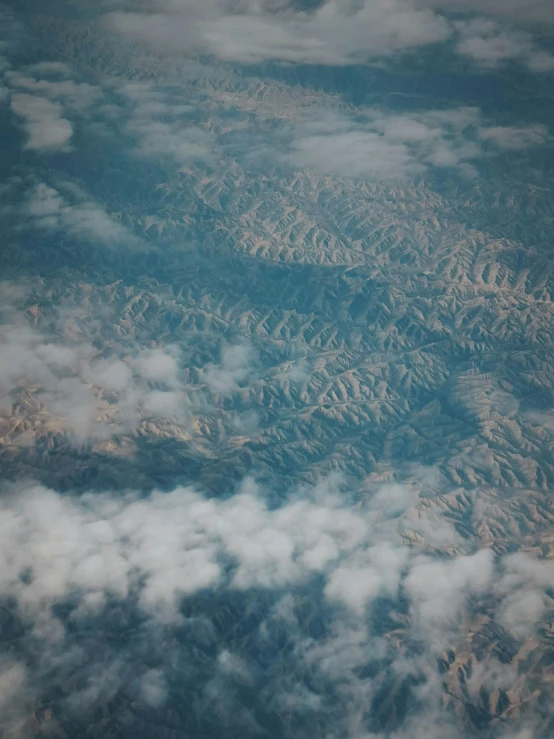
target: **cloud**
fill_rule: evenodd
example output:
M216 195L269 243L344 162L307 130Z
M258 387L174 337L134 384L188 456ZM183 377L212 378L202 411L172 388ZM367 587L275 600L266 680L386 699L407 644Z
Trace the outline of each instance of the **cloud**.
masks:
M16 413L16 398L31 387L32 393L26 396L27 410L35 422L69 435L69 439L79 444L88 441L102 441L122 433L131 433L144 418L160 418L187 425L193 414L210 412L214 398L220 399L233 394L247 381L256 380L258 366L252 347L244 343L224 346L220 363L210 363L200 370L201 382L192 386L186 381L182 348L172 344L161 345L157 347L100 345L74 338L71 334L71 316L67 315L56 332L31 328L25 316L25 291L21 286L3 283L2 290L4 304L0 306L0 337L4 350L0 357L0 404L5 414ZM48 221L48 228L56 227L64 206L58 192L44 186L30 201L29 212L34 217ZM86 219L82 219L79 227L89 229Z
M268 60L302 63L339 65L363 62L378 57L443 41L450 35L449 25L443 18L427 8L415 9L412 4L398 0L367 0L357 3L334 0L322 4L315 12L309 13L295 10L292 5L270 7L253 0L234 6L222 0L211 0L200 5L188 0L184 2L150 2L146 12L114 12L105 17L108 27L130 39L168 49L208 53L225 60L252 63Z
M547 608L549 600L546 596L545 591L554 581L554 562L537 560L524 553L516 553L505 558L503 575L496 586L498 592L504 596L499 618L503 626L517 638L524 638L532 635L543 614Z
M127 125L127 131L139 141L137 152L146 157L165 155L169 156L179 163L183 163L193 159L204 159L210 155L210 136L195 126L184 126L178 121L171 123L155 120L151 115L146 118L131 120Z
M76 188L68 187L66 197L58 190L41 181L28 189L23 196L23 200L16 213L27 218L26 228L29 224L47 230L58 230L83 239L91 240L106 245L135 243L136 239L119 223L108 215L102 207L90 200ZM74 202L69 201L71 195Z
M161 670L152 669L147 672L141 677L140 684L141 693L143 698L148 705L155 708L162 706L166 702L167 696L167 686L163 674Z
M548 130L542 125L503 127L487 126L479 109L472 107L462 107L453 109L423 111L400 115L394 115L379 109L358 110L358 116L320 111L320 116L306 117L290 130L291 142L285 161L289 166L313 168L327 174L388 180L408 178L423 174L430 169L453 169L465 177L477 177L476 161L485 155L482 142L489 142L500 148L514 150L545 144L548 139Z
M392 179L410 177L423 173L431 160L438 165L455 166L460 162L462 156L457 145L446 142L444 129L440 122L432 120L429 115L396 117L377 111L366 111L363 119L334 114L324 114L317 120L300 123L295 129L289 160L291 165L318 169L326 173L354 177L367 177L379 179ZM476 152L468 149L467 154L475 156Z
M441 708L442 680L435 667L441 649L457 647L462 622L472 618L473 599L490 599L502 624L515 603L524 609L531 581L538 592L551 584L551 565L523 554L495 559L490 550L451 556L417 553L402 544L390 524L396 520L398 533L415 493L384 487L359 504L331 478L315 487L294 491L276 507L268 505L266 491L247 479L233 496L225 499L210 498L193 489L179 487L168 493L87 493L76 499L33 484L13 487L0 498L0 598L10 598L29 633L35 658L48 665L50 686L71 673L76 688L55 708L87 713L122 689L152 713L163 707L174 685L181 694L191 684L197 721L227 722L253 731L256 713L240 697L245 689L261 710L284 712L299 729L310 715L310 727L327 726L327 736L376 736L376 715L384 711L413 688L415 703L393 736L445 736L445 726L457 738L456 720ZM467 683L467 700L478 705L483 688L490 691L512 687L515 672L492 659L476 662ZM137 641L114 649L101 646L100 633L115 613L124 614L130 635L137 632ZM0 672L24 696L31 688L39 697L47 686L12 658ZM396 614L391 640L375 633L371 614L385 597L387 613ZM97 652L90 659L81 645L82 633L93 637ZM395 502L385 514L379 503L390 496ZM367 720L373 720L374 733L368 733Z
M144 413L161 413L169 418L187 417L182 398L176 390L179 385L173 350L138 350L132 356L118 355L106 356L91 343L75 341L66 336L43 333L30 327L17 307L17 298L3 306L0 333L5 351L0 359L0 388L3 406L9 405L18 388L37 387L33 398L37 406L33 415L40 409L54 419L58 418L59 430L66 430L78 443L88 439L102 439L132 428ZM47 201L42 200L42 211L49 212L53 206ZM171 395L171 403L162 403L165 391ZM163 386L153 387L156 382Z
M340 496L325 484L298 496L276 509L269 509L257 485L246 479L238 493L226 501L207 499L190 488L178 488L170 493L155 493L143 499L135 495L87 495L74 500L37 486L15 493L0 501L3 510L1 545L5 563L1 583L2 593L16 599L24 611L29 610L35 617L43 609L79 591L80 597L102 593L126 599L133 590L138 593L138 604L150 614L165 620L177 617L180 596L223 585L230 589L279 588L305 582L318 573L332 575L326 593L332 601L338 597L359 611L359 604L338 588L335 576L343 579L355 563L359 583L373 583L375 577L381 578L383 590L394 594L406 562L407 549L386 544L371 544L382 516L371 509L352 508L349 497ZM376 587L370 592L364 584L365 601L379 594ZM469 572L461 559L452 571ZM27 541L27 547L17 546L20 541ZM356 583L352 581L348 587L353 591Z
M554 71L554 56L536 45L530 32L506 28L494 20L478 18L467 21L459 21L454 24L460 37L456 47L458 54L469 58L476 63L484 67L495 68L506 62L515 61L522 61L532 72L549 72Z
M225 346L222 350L220 363L208 365L203 372L202 378L212 392L216 394L227 394L235 392L240 385L253 378L257 363L253 347L247 341L233 345Z
M131 9L109 13L105 19L110 29L129 38L164 50L209 53L224 60L251 64L269 60L286 62L331 65L357 64L445 41L457 32L460 37L456 46L457 52L484 66L497 66L508 61L519 61L535 72L554 71L554 56L536 43L531 32L513 28L514 21L554 21L548 0L526 3L521 0L489 0L479 4L473 0L361 0L357 2L330 0L320 3L311 13L300 9L292 3L265 3L252 0L233 5L223 0L213 0L203 3L150 0L142 12ZM453 21L446 14L450 12L480 13L469 20Z
M501 126L482 128L479 132L479 139L491 142L500 148L511 150L517 150L524 149L545 144L548 140L549 136L547 128L542 125L531 125L527 126L499 127Z
M68 146L73 134L73 127L70 121L64 118L61 104L46 99L23 93L16 93L11 96L11 109L19 117L23 119L23 128L28 137L24 148L32 150L68 150Z
M324 575L324 595L332 602L340 600L361 617L365 605L384 593L397 600L401 581L410 599L415 627L443 633L462 613L470 596L490 592L495 578L493 554L487 548L474 554L442 559L428 555L410 556L410 550L386 529L387 518L369 506L353 506L350 495L339 495L326 485L295 494L277 508L268 508L261 489L247 478L235 496L225 500L208 499L191 488L176 488L172 493L153 493L144 499L134 494L87 494L75 500L35 485L2 498L2 553L5 564L1 582L2 594L15 598L23 610L34 614L78 592L80 597L104 594L124 599L136 591L140 607L155 618L174 620L179 613L179 598L213 587L243 590L259 588L277 589L309 583L315 575ZM545 589L550 582L551 564L518 555L505 559L505 574L499 585L503 595L514 596L529 581L521 579L531 570L536 583Z
M186 105L173 103L168 95L158 91L150 83L132 82L116 86L116 90L131 106L130 117L125 126L125 132L137 141L136 153L145 157L170 157L181 164L194 159L209 159L212 155L213 143L211 135L186 119L194 109Z
M410 597L414 619L424 637L433 641L437 649L444 648L448 644L440 644L440 639L451 638L450 629L459 626L459 620L464 611L464 606L469 596L486 593L490 589L493 579L493 556L491 550L481 550L475 554L456 558L452 560L443 562L426 558L415 561L405 581L405 587Z
M103 94L100 88L86 83L78 83L71 79L56 80L46 79L37 79L29 74L32 70L39 76L56 76L60 74L65 75L70 71L66 65L53 62L47 63L43 62L35 65L28 69L21 71L11 71L5 74L5 79L12 88L26 91L25 94L35 94L53 101L61 101L66 106L82 112L100 100Z
M74 126L67 116L68 112L77 117L87 114L92 106L101 100L103 93L98 87L71 79L72 71L67 65L59 62L41 62L16 71L8 68L3 77L5 85L5 96L10 99L11 108L15 115L23 120L23 128L27 136L26 149L38 151L69 151L74 131Z
M325 594L328 599L340 601L356 612L362 615L368 602L380 595L387 594L393 597L397 597L402 573L407 562L408 550L384 544L379 546L369 548L359 560L337 568L332 574L325 589Z

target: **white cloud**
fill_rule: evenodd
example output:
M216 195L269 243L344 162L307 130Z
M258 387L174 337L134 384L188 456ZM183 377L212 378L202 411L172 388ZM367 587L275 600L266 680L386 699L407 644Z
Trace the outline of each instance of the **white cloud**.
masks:
M132 120L127 125L127 131L139 141L137 152L146 157L167 155L182 164L192 159L204 159L210 156L210 136L196 126L185 126L179 121L171 123L155 120L151 117Z
M154 347L99 347L88 341L79 341L71 336L70 323L67 330L62 326L57 333L47 333L30 327L24 316L25 293L16 285L2 284L2 293L5 303L0 306L0 338L4 349L0 356L0 405L6 415L11 412L13 397L24 388L32 387L35 408L32 414L37 422L50 423L61 433L66 433L75 442L106 440L122 432L131 433L143 419L155 417L186 424L194 413L205 413L210 406L212 394L220 399L237 391L243 382L256 379L257 363L251 346L247 344L228 345L222 350L221 364L211 363L204 368L202 384L191 386L185 381L181 347L171 344ZM48 227L56 226L66 207L56 191L44 186L28 207L35 217L48 221ZM91 228L83 220L80 227Z
M28 191L23 202L20 207L20 214L31 217L31 223L46 229L56 229L63 230L74 236L91 239L98 241L103 244L131 243L135 240L130 233L120 224L108 215L104 209L92 201L80 198L77 202L72 203L57 190L41 182Z
M235 589L274 588L305 582L315 573L330 573L328 596L333 600L338 598L359 611L358 596L351 595L354 581L347 592L338 588L337 581L356 569L358 582L366 600L382 591L394 594L407 557L407 550L369 543L375 532L375 513L353 508L347 498L315 490L276 509L269 509L257 487L246 480L242 491L227 501L208 500L189 488L178 488L169 494L155 493L142 499L134 495L87 495L78 499L66 498L37 485L3 499L0 544L4 566L0 580L0 593L16 598L23 610L36 615L45 608L77 592L97 599L102 592L125 599L133 589L139 594L138 604L147 612L165 620L175 618L179 597L207 588L224 586ZM380 588L367 588L379 577ZM29 570L31 577L20 577Z
M238 390L239 386L253 376L256 366L256 359L253 347L248 341L233 345L225 346L221 353L221 360L219 364L208 365L204 371L202 378L212 392L219 394L228 394Z
M507 28L493 20L479 18L466 21L458 21L455 25L460 37L456 47L458 53L485 67L495 68L508 61L519 61L525 64L532 72L547 72L554 71L554 56L536 45L530 32Z
M405 581L405 586L411 600L414 617L422 633L434 643L440 643L440 639L444 639L445 634L449 637L449 630L455 626L464 611L464 604L470 595L483 594L490 589L493 579L493 555L491 551L484 549L475 554L442 561L423 558L415 561Z
M24 71L13 71L6 74L5 79L12 88L23 90L28 94L33 93L43 98L47 98L54 101L62 101L64 105L71 107L78 111L83 111L99 101L103 95L102 91L97 87L84 83L79 83L69 79L60 80L42 79L37 79ZM34 66L34 72L44 74L58 69L58 65L54 63L42 63ZM60 70L66 65L61 65Z
M445 40L450 34L448 22L428 8L415 9L411 3L398 0L366 0L356 3L339 0L330 0L313 13L298 12L289 7L276 7L271 11L255 0L243 3L233 10L232 5L221 0L210 0L201 4L190 1L176 3L169 2L150 2L149 12L114 12L105 18L110 28L131 38L163 48L205 52L227 60L252 63L268 59L281 61L339 65L366 61L373 58Z
M165 703L167 696L167 688L164 676L161 670L152 669L146 672L140 679L140 687L142 696L148 705L154 708L158 708Z
M331 600L341 601L357 613L362 614L367 603L379 595L386 594L397 598L402 572L407 562L408 554L408 549L383 544L379 546L369 548L360 558L337 568L330 576L325 591L326 596Z
M498 618L506 629L518 638L524 638L533 634L535 627L546 609L549 600L544 591L554 583L554 562L550 560L538 560L523 553L516 553L505 558L503 564L504 570L502 578L496 583L496 591L504 597Z
M504 601L499 616L499 621L507 630L517 638L525 638L532 635L535 627L546 609L546 599L544 593L538 590L528 588L516 592L507 596Z
M0 710L2 718L2 728L7 735L14 736L26 735L26 727L24 721L26 714L26 705L33 697L28 685L29 677L27 669L23 661L17 661L10 655L0 653Z
M314 574L325 575L324 595L332 602L341 601L359 615L376 596L385 594L396 600L401 582L409 598L415 627L432 639L447 634L463 613L469 597L491 592L495 575L492 551L486 549L473 554L442 559L428 555L410 556L410 549L391 539L386 516L370 507L353 507L350 496L308 490L293 497L276 509L268 508L261 490L248 479L238 493L224 502L206 498L189 488L178 488L170 493L154 493L144 499L133 495L86 495L78 499L67 498L38 486L18 491L2 500L0 547L5 564L0 581L0 592L17 599L22 608L36 612L77 592L95 598L104 593L125 599L133 590L138 593L138 603L146 612L166 620L176 618L179 598L207 588L220 587L243 590L254 588L278 589L308 583ZM524 575L531 572L537 588L551 584L552 565L519 555L505 560L505 573L499 585L502 597L510 596L502 608L511 608L515 597L526 598L530 579ZM29 570L32 577L20 577Z
M543 144L548 140L548 131L541 125L502 127L487 126L479 109L472 107L461 107L448 110L433 110L401 115L394 115L378 109L360 109L357 115L331 113L322 111L310 118L306 117L290 130L291 140L290 149L285 161L289 166L313 168L328 174L390 180L416 176L431 168L448 168L457 170L462 176L474 176L478 173L473 163L485 154L482 141L488 141L500 148L515 150Z
M457 30L461 37L457 45L457 52L485 66L495 66L510 60L520 61L534 72L554 71L554 56L537 45L531 33L514 28L514 21L554 21L549 1L499 0L414 0L329 0L310 13L295 10L291 3L267 3L249 0L234 5L223 0L209 0L200 5L191 1L147 0L143 12L119 11L105 16L108 27L120 34L164 50L208 53L225 60L252 63L269 60L297 63L337 65L361 63L446 40ZM479 18L452 22L442 14L449 11L479 11Z
M537 593L551 584L551 565L524 555L501 558L498 568L489 549L465 556L421 555L395 541L387 516L403 516L412 496L397 489L377 490L373 503L355 505L352 497L339 490L336 480L323 481L319 487L297 492L274 509L267 504L265 492L246 479L237 494L224 500L207 497L190 488L177 488L169 493L86 494L78 498L61 495L40 486L18 486L0 499L0 595L14 599L50 663L62 665L72 659L69 638L52 607L63 602L73 609L70 618L100 624L110 599L137 605L148 619L152 635L193 628L217 649L208 670L195 683L195 694L203 695L211 709L233 715L244 706L233 702L237 685L249 689L281 711L326 722L329 736L360 735L378 688L393 676L399 685L412 675L425 682L417 688L427 710L411 716L395 736L459 736L439 702L444 685L434 666L439 650L457 645L456 625L471 616L472 598L496 602L496 618L523 639L520 615L506 619L517 608L527 611L530 582ZM239 590L248 620L251 605L271 595L273 605L262 623L248 638L250 645L268 655L280 633L288 645L270 670L260 671L237 635L218 645L207 615L196 601L194 618L180 616L180 600L200 594L222 604ZM129 673L120 654L105 654L88 678L83 664L82 688L69 699L76 710L92 708L102 695L114 695ZM151 711L162 707L167 698L173 671L144 663L140 655L132 691ZM492 659L474 663L466 685L472 702L479 703L482 685L489 691L510 688L515 672ZM398 618L393 640L373 636L367 608L384 594L402 611L401 601L407 602L407 612ZM18 691L24 693L25 672L11 662L4 672L16 671ZM187 651L187 677L179 667L179 679L189 680L198 666ZM372 676L360 676L367 665L380 662L390 665ZM392 496L399 502L384 516L377 503ZM312 618L325 625L323 633L314 637L310 625ZM424 652L414 656L409 645L423 637ZM181 646L172 647L171 664L181 665ZM323 599L345 607L325 609Z
M405 143L391 144L382 136L374 132L352 130L343 132L300 135L294 143L290 161L299 167L317 168L326 173L354 177L372 177L380 179L398 176L416 175L424 171L425 166L413 159Z
M74 132L71 122L63 117L63 108L60 104L41 97L20 93L16 93L11 96L11 108L16 115L23 119L23 126L28 138L24 148L35 150L68 150L68 145Z
M5 97L11 97L11 109L19 118L23 119L23 128L27 135L25 148L35 150L56 150L67 151L75 128L67 116L68 111L78 116L89 112L90 108L101 100L103 93L98 87L71 79L71 70L67 65L57 62L41 62L17 71L9 69L4 73Z
M548 129L542 125L530 125L526 126L500 127L502 126L485 127L479 130L479 139L491 142L500 148L511 150L517 150L545 144L549 138Z
M185 116L194 110L189 105L175 104L167 96L158 91L150 84L137 82L116 85L116 89L131 105L131 116L124 130L137 141L136 152L145 157L156 157L167 156L182 164L193 159L209 159L212 154L213 143L210 135L187 120Z
M161 412L169 418L184 417L185 411L181 398L173 396L173 402L160 409L160 389L152 389L149 384L154 374L159 382L161 374L156 375L152 367L154 354L158 360L158 369L164 363L162 350L137 351L133 357L114 356L107 359L93 344L73 341L64 336L51 336L31 329L18 312L10 306L3 309L4 320L0 327L0 333L4 349L0 358L0 390L2 397L2 405L11 404L11 394L20 386L36 385L40 388L36 396L37 401L47 414L57 419L61 430L65 430L78 441L106 438L125 429L130 430L145 412ZM177 387L178 382L170 347L163 380L171 379L172 387ZM106 392L116 392L116 399L107 399ZM168 367L174 374L167 376Z

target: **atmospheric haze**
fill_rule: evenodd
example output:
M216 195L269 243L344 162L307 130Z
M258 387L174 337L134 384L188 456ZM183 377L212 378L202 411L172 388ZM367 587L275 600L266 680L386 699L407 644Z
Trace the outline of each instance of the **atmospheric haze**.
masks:
M201 739L545 739L554 733L554 255L553 155L554 5L546 0L234 0L3 0L0 14L0 735L20 739Z

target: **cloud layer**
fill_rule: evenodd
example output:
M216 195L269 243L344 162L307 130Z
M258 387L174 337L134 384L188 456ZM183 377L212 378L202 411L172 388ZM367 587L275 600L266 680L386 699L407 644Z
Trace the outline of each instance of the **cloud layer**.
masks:
M108 27L133 39L162 47L190 51L203 51L227 60L254 63L268 59L290 62L340 65L358 62L445 40L451 33L444 19L427 9L415 10L410 4L396 0L381 2L370 0L359 4L332 0L311 14L298 12L286 7L272 11L259 2L245 2L238 10L222 0L211 0L201 6L193 2L152 2L151 13L115 12L106 17Z
M357 111L357 115L337 114L321 111L319 116L302 121L294 128L287 163L296 168L315 168L326 174L384 180L408 178L421 175L430 169L457 170L460 175L470 178L477 177L477 162L488 153L482 144L489 143L491 153L507 150L513 151L527 149L545 144L549 137L546 127L539 125L498 127L487 125L480 110L474 107L462 107L452 109L424 111L401 115L394 115L378 109Z
M319 4L310 12L288 3L265 3L254 0L237 4L215 0L200 5L190 1L151 0L144 9L117 10L105 16L107 27L133 40L167 50L208 53L227 61L252 64L267 60L295 63L333 65L358 64L442 42L460 35L461 39L455 48L459 54L469 56L476 62L485 66L513 60L523 61L532 71L553 71L554 56L534 43L531 33L502 26L496 21L480 15L475 21L453 22L440 11L478 11L492 16L503 15L505 20L552 20L552 13L545 2L527 4L516 0L504 5L493 0L483 7L464 0L437 2L398 0L350 2L346 0L331 0Z
M236 689L249 684L272 709L328 722L330 735L361 736L377 720L370 717L381 686L392 679L389 689L394 695L394 682L412 674L426 704L408 716L397 736L419 736L419 721L441 736L450 721L453 738L459 735L439 703L442 685L434 663L443 650L461 648L459 627L475 617L477 604L518 640L533 637L535 625L553 603L546 593L554 575L551 562L541 562L523 553L496 558L490 550L444 555L426 541L418 553L403 544L402 533L417 506L417 489L384 485L359 503L342 489L339 479L330 478L314 488L297 491L277 507L268 507L263 490L247 478L234 496L224 500L210 499L188 487L142 497L132 493L86 494L78 498L66 497L40 486L19 486L4 494L0 504L0 555L4 564L0 578L0 598L14 603L35 652L51 662L51 677L77 665L84 691L67 699L91 712L102 690L120 691L127 671L125 660L134 660L132 652L106 653L88 674L73 641L71 623L101 629L115 603L139 610L155 644L162 633L191 628L186 603L214 599L224 611L237 593L249 613L264 605L266 615L246 640L215 642L214 662L203 678L194 657L189 667L197 676L196 691L203 701L217 691L216 713L235 710L224 719L235 729L255 720L237 700ZM164 704L175 669L143 664L135 678L141 701L155 709ZM20 696L40 695L46 688L21 660L4 658L1 679L16 687ZM504 667L485 662L475 665L474 684L494 690L512 680ZM372 625L372 612L383 603L399 615L394 640L385 639ZM316 606L326 631L314 640L306 609L311 600ZM387 664L386 673L363 679L358 671L370 660ZM284 627L295 650L278 656L278 635ZM210 611L196 608L196 623L212 631ZM264 672L265 653L272 654L277 673ZM459 537L450 529L450 545L460 546ZM385 500L396 501L386 514L381 506ZM301 663L310 678L295 672ZM438 518L434 526L449 527Z

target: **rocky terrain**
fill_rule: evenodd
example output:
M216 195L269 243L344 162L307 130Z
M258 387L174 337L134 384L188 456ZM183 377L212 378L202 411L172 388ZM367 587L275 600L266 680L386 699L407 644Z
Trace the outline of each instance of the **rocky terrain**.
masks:
M551 176L536 152L484 153L478 174L429 170L394 179L351 176L293 164L307 149L285 149L290 126L304 126L304 107L339 115L362 115L353 101L266 68L233 69L203 60L161 59L115 41L94 23L41 11L25 18L34 53L79 70L72 101L94 100L91 115L75 112L73 149L41 159L25 150L16 162L3 154L0 335L0 462L6 490L5 517L32 481L59 495L72 522L91 496L137 491L144 497L189 486L220 506L254 478L262 491L266 531L283 530L273 511L325 483L346 503L315 503L314 531L326 505L346 516L357 510L368 537L361 556L343 542L350 528L328 534L344 554L347 574L387 566L368 610L347 615L325 599L352 605L352 595L316 567L313 582L297 575L270 588L260 580L223 589L182 592L181 621L153 626L136 596L109 593L100 616L94 609L77 618L77 585L55 600L53 611L65 630L64 646L44 647L21 596L3 590L1 635L4 657L25 663L31 686L6 735L80 737L409 737L547 737L553 731L554 597L554 421L553 268ZM460 587L423 598L420 577L430 587L443 576ZM492 557L490 582L479 584L484 565L468 565L483 551ZM34 61L21 52L16 62L22 76ZM140 106L161 106L157 124ZM16 137L10 115L2 111L8 136ZM455 609L435 622L444 599ZM9 89L32 89L12 76ZM144 671L142 694L134 683ZM227 542L221 549L241 559Z

